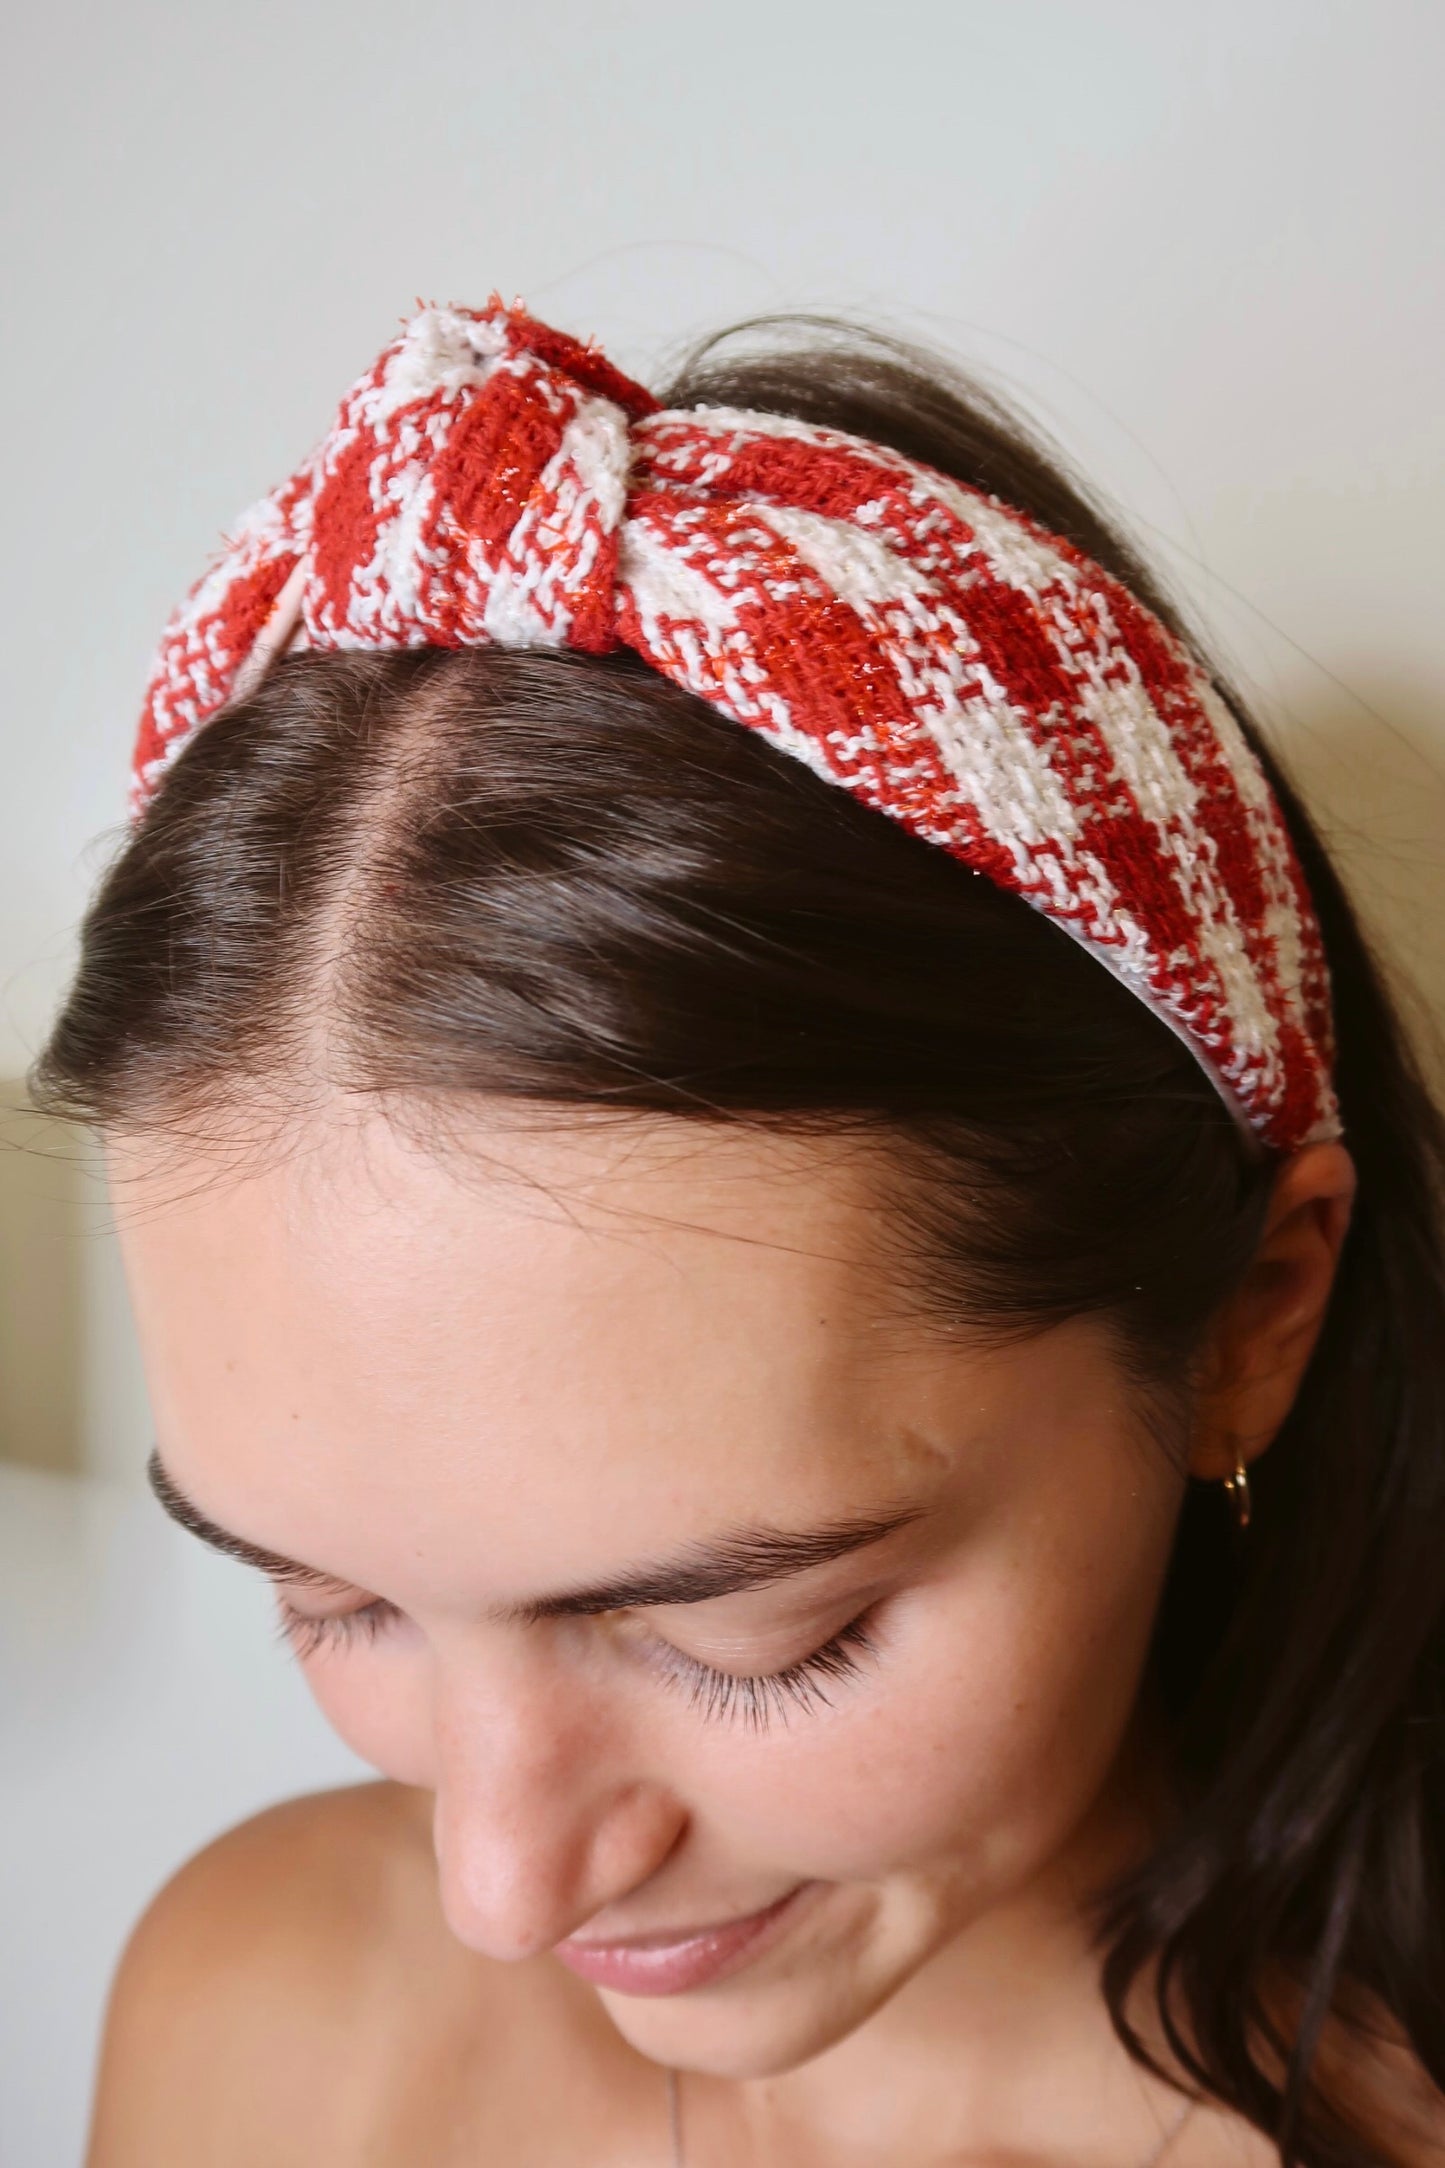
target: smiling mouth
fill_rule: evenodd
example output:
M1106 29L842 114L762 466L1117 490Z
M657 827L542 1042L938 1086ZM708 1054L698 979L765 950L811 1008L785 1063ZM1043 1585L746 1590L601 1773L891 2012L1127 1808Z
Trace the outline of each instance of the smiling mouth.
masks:
M712 1983L756 1956L780 1934L803 1893L819 1885L804 1882L758 1912L704 1926L671 1929L640 1936L598 1940L569 1939L555 1946L554 1954L572 1971L597 1985L636 1995L666 1995Z

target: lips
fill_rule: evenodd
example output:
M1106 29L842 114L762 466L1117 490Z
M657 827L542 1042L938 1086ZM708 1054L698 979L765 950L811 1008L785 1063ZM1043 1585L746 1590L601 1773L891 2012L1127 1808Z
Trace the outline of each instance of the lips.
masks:
M759 1912L703 1927L609 1942L569 1940L557 1945L554 1954L571 1970L594 1984L632 1995L667 1995L710 1984L757 1956L783 1930L803 1892L815 1885L802 1884Z

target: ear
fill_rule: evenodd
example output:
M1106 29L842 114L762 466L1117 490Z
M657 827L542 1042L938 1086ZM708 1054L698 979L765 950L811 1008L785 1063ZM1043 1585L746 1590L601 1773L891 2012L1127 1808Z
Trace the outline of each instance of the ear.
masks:
M1191 1475L1218 1480L1233 1472L1237 1458L1246 1465L1270 1444L1294 1401L1321 1328L1357 1188L1354 1163L1342 1144L1326 1143L1306 1146L1283 1162L1276 1176L1263 1229L1246 1274L1217 1313L1201 1356L1195 1428L1188 1464Z

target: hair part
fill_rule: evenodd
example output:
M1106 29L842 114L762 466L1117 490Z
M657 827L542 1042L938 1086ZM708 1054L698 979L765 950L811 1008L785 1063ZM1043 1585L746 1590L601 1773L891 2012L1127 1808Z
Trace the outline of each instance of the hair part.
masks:
M89 908L77 978L32 1079L41 1104L108 1129L166 1129L238 1104L280 1111L334 1087L425 1108L478 1094L578 1115L609 1112L877 1139L895 1178L879 1244L932 1322L1012 1335L1088 1314L1107 1321L1143 1389L1183 1422L1191 1358L1255 1249L1275 1167L1248 1150L1212 1084L1172 1032L1055 924L624 653L481 649L294 655L207 724L175 761ZM1238 1553L1214 1488L1189 1485L1154 1638L1149 1684L1167 1724L1182 1804L1174 1827L1100 1906L1101 1980L1120 2039L1147 2063L1126 2008L1151 1962L1170 2043L1202 2087L1270 2135L1300 2168L1374 2168L1382 2140L1353 2121L1316 2048L1328 2021L1394 2032L1444 2093L1445 1619L1445 1280L1439 1235L1445 1129L1342 886L1295 793L1229 687L1220 686L1278 794L1322 924L1335 997L1339 1097L1360 1186L1325 1325L1293 1411L1254 1471L1254 1524ZM723 404L790 415L873 439L993 494L1083 549L1199 651L1165 594L1057 461L990 397L934 354L832 318L776 317L732 329L788 331L788 344L724 359L703 341L660 395L665 405Z

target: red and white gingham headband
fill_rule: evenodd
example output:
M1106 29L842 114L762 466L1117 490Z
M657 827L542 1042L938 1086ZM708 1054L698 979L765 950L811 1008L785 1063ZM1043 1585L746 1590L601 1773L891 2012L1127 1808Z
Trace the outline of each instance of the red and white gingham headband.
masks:
M1112 576L1008 505L864 438L783 416L718 407L669 410L586 345L493 296L484 309L424 307L345 396L331 431L293 475L250 508L167 624L155 659L135 753L131 810L139 818L167 764L221 706L245 694L280 651L480 646L632 649L666 676L1045 913L1112 969L1193 1051L1243 1128L1278 1151L1340 1135L1328 977L1316 915L1276 800L1234 717L1183 645Z

